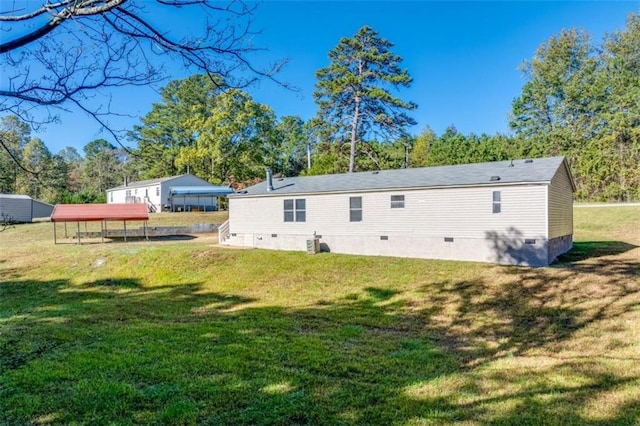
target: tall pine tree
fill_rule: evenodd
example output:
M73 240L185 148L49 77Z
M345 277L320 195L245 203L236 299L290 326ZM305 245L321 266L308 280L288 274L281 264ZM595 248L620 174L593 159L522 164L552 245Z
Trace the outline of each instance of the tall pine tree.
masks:
M370 27L364 26L351 38L343 38L333 50L329 52L330 65L317 71L316 76L318 80L314 96L319 109L319 118L329 125L334 139L341 141L350 140L349 172L354 172L356 168L357 143L365 142L365 138L377 135L401 137L406 134L406 128L417 122L406 114L417 107L414 103L405 101L392 95L390 90L410 86L412 79L407 71L400 68L402 58L391 52L392 43L381 37Z

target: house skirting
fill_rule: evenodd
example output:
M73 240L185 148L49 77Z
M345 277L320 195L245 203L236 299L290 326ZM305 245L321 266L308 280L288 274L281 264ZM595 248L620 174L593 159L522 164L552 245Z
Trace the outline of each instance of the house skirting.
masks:
M569 251L573 246L572 234L550 239L548 245L548 264L550 264L559 256Z
M485 238L401 236L379 234L381 235L317 235L321 251L346 254L450 260L472 261L529 266L546 266L560 254L571 248L571 244L567 242L567 237L552 240L553 244L548 243L545 237L512 237L490 234ZM308 240L313 239L314 235L231 233L225 244L236 246L281 250L306 251ZM551 246L553 253L548 250Z

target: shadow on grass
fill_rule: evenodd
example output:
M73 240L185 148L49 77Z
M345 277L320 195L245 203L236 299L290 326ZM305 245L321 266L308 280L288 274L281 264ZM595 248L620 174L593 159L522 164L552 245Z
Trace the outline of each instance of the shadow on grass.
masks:
M599 317L578 307L556 306L564 291L551 294L548 289L562 284L558 277L516 268L518 279L500 288L484 280L435 283L424 289L427 300L415 310L403 310L387 302L402 295L401 291L371 286L354 295L308 307L290 308L254 305L254 299L232 294L211 292L198 283L145 287L135 279L103 280L75 286L65 281L0 282L0 424L55 423L105 424L110 423L193 424L382 424L471 422L481 424L603 424L585 417L582 409L597 395L613 391L635 380L585 368L583 360L570 360L558 367L541 368L539 376L511 391L486 394L482 383L494 381L510 387L522 379L501 371L486 373L480 367L485 360L560 343ZM631 424L640 420L636 398L622 405L607 418L607 424ZM562 374L566 370L581 377L576 385L544 380ZM616 309L627 310L634 306L620 306L625 296L638 291L637 287L618 292Z
M573 247L570 251L560 256L557 260L557 264L572 263L605 256L612 256L619 255L634 249L638 247L635 245L619 241L590 241L588 242L574 242Z

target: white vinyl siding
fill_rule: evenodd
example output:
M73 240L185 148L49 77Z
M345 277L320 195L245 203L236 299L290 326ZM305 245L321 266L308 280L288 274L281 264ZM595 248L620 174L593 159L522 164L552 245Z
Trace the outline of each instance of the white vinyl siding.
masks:
M554 238L573 234L573 195L571 182L565 166L559 168L552 180L548 190L548 215L549 221L548 238Z
M108 190L108 195L107 199L109 203L127 203L127 197L137 196L136 202L147 202L154 205L158 211L162 211L163 205L170 204L170 188L180 186L195 186L210 185L208 182L193 175L184 175L166 179L161 181L155 180L146 184L132 182L126 187L120 187ZM210 197L194 197L178 197L175 201L175 206L180 207L184 205L203 206L216 206L216 201Z
M495 187L454 188L407 190L405 194L405 209L396 209L390 217L390 193L386 191L352 194L354 193L305 195L307 222L284 224L282 207L285 197L272 196L245 198L241 196L230 197L230 232L262 234L284 234L311 235L315 232L321 235L393 235L447 237L459 237L485 239L491 236L515 236L530 238L540 238L546 234L545 208L547 192L545 185L514 185L498 187L501 192L501 214L493 214L490 205ZM362 197L362 205L366 210L361 222L350 222L346 209L350 207L350 197Z

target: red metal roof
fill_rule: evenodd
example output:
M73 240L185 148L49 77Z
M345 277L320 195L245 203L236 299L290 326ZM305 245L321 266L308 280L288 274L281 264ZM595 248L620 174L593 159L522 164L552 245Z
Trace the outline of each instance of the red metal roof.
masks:
M55 206L51 218L51 222L75 222L98 221L128 221L132 220L145 221L149 219L147 205L143 203L123 203L119 204L59 204Z

